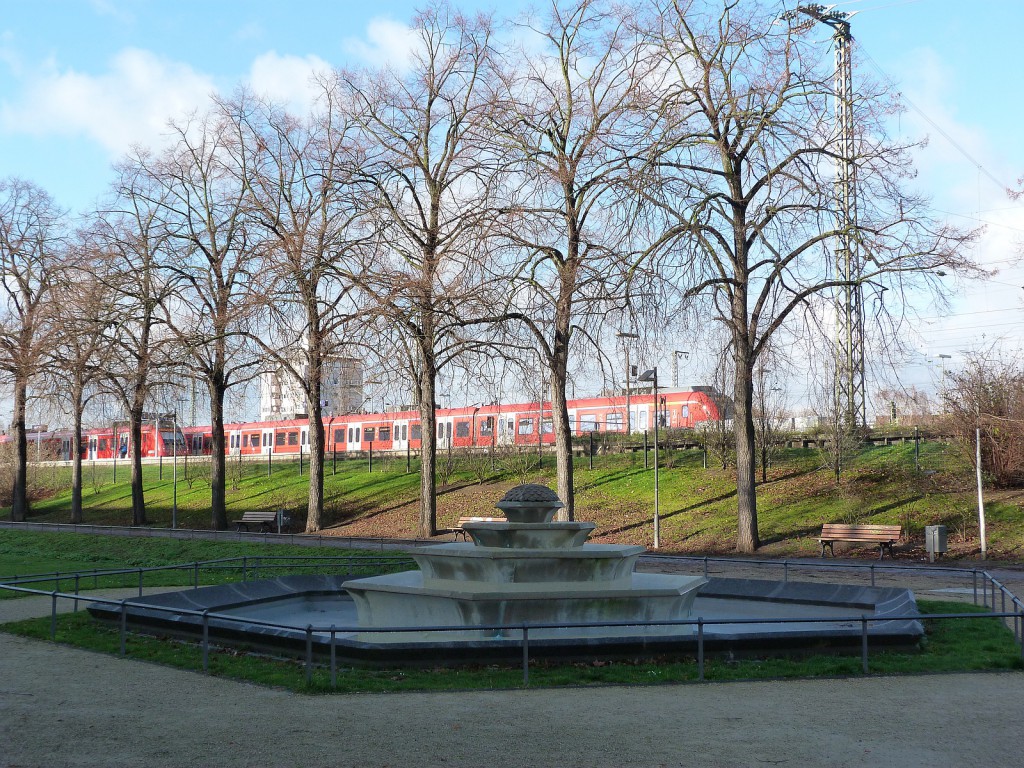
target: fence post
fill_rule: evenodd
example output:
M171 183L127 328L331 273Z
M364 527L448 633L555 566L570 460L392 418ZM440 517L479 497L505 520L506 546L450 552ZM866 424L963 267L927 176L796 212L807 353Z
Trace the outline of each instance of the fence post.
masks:
M784 570L784 583L788 583L788 571L789 565L788 560L784 560L783 564Z
M51 641L55 639L56 631L57 609L57 592L55 589L51 594L51 614L50 637Z
M863 615L861 620L862 628L862 670L864 674L867 674L869 670L868 663L868 620L866 615Z
M242 581L245 582L247 581L248 570L247 569L247 556L243 556L243 566Z
M704 639L704 626L702 617L698 617L697 621L698 635L698 680L703 682L705 678Z
M978 587L977 578L978 576L976 568L972 570L973 592L973 599L974 605L978 605Z
M592 431L588 433L589 437L589 469L593 471L594 440L593 437L593 433Z
M138 596L141 598L143 595L143 569L139 567L138 574Z
M306 648L305 671L306 684L310 685L312 681L312 625L308 624L306 630Z
M272 463L273 447L271 446L267 454L267 476L270 477L272 473Z
M645 428L644 433L644 460L645 458L644 468L647 469L649 468L648 459L648 432ZM655 411L657 411L657 404L655 407Z
M198 590L199 582L199 563L195 561L193 565L194 575L194 583L193 588Z
M76 598L73 605L73 611L77 613L78 607L78 602L79 602L77 598L80 592L80 574L76 573L75 576L75 592Z
M704 556L703 561L703 574L704 578L708 578L709 568L708 566L709 562L708 556Z
M523 687L529 687L529 649L528 626L526 622L522 623L522 656L523 678Z
M875 578L875 565L873 562L870 567L871 579L871 585L873 589L876 585Z

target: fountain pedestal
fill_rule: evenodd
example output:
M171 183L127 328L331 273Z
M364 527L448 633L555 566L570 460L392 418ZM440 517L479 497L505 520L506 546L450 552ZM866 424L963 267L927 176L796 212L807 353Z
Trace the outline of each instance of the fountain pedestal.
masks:
M471 640L502 639L508 635L508 630L474 628L484 625L550 624L529 631L532 638L607 638L690 633L690 628L670 625L640 626L629 622L669 621L687 618L697 592L706 581L703 577L634 573L635 561L646 550L639 546L585 544L595 527L593 523L551 522L556 511L563 506L554 492L542 485L524 485L511 489L497 506L504 511L508 522L479 522L463 525L473 542L423 546L409 550L421 570L346 581L343 586L355 600L360 628L381 628L427 626L454 627L449 633L369 632L361 636L370 643L409 642L420 639ZM572 624L606 622L615 626L577 627Z

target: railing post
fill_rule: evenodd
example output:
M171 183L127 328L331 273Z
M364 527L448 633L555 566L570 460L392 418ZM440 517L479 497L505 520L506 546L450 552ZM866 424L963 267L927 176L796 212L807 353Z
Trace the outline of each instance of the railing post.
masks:
M306 684L310 685L312 681L312 625L308 624L306 630L306 647L305 672Z
M868 664L868 620L866 615L863 615L861 620L862 650L862 670L864 674L868 674L869 669Z
M245 582L247 581L248 570L247 567L247 560L248 560L247 556L243 556L243 566L242 581Z
M875 575L875 565L873 562L870 567L871 579L871 585L873 589L876 586Z
M209 610L205 609L202 615L202 661L204 673L209 674L209 620L208 616Z
M704 556L703 561L703 574L704 578L708 578L709 568L708 566L709 562L708 556Z
M529 687L529 645L528 626L526 622L522 623L522 657L523 679L523 687Z
M704 681L705 677L705 659L704 636L704 625L702 617L698 617L697 621L698 639L697 647L698 657L698 681Z
M193 582L193 588L198 590L199 582L199 563L194 561L193 568L194 573Z
M336 690L337 686L336 675L336 630L334 625L332 623L330 633L330 682L332 690Z
M127 622L126 609L126 600L122 600L120 606L120 656L123 657L126 655L126 626Z
M138 596L141 598L143 595L143 569L139 567L138 574Z
M51 641L55 639L56 631L57 609L57 596L58 592L55 589L51 594L51 614L50 637Z
M973 595L973 599L974 605L978 605L978 576L977 569L972 569Z
M784 570L784 583L788 583L788 573L789 565L788 560L784 560L783 564Z
M76 573L75 576L75 592L76 598L73 605L73 611L77 613L78 607L78 596L80 592L80 574Z

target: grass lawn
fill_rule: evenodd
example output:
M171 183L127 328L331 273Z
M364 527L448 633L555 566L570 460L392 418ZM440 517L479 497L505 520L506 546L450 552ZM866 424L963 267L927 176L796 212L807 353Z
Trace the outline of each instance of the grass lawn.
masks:
M902 555L923 558L923 527L936 524L947 525L951 557L975 557L979 550L978 519L972 466L954 445L923 441L917 468L913 444L864 447L837 484L814 449L783 449L775 455L766 482L758 484L758 526L763 545L759 554L768 557L810 556L819 552L815 538L825 522L901 524L906 535ZM659 480L662 549L679 554L725 554L733 551L736 539L735 469L716 466L703 467L700 450L663 451ZM365 459L326 460L324 535L407 538L417 533L419 481L416 459L407 473L405 457L375 458L372 473ZM653 457L640 451L600 455L575 459L576 518L597 523L593 541L651 545L653 522ZM526 480L554 486L554 458L548 454L539 468L535 456L516 455L496 461L493 473L487 456L454 456L452 472L442 474L438 497L438 528L450 528L461 515L491 515L495 503L513 485ZM228 462L228 519L235 519L248 510L287 509L300 524L304 521L309 467L276 459L274 464ZM84 520L97 525L131 524L128 466L119 465L115 484L111 465L85 466ZM985 491L989 558L1018 561L1024 551L1024 490ZM210 528L208 465L191 460L187 469L179 459L177 490L179 527ZM67 523L70 504L67 468L37 468L33 484L37 494L29 520ZM149 525L169 528L174 484L169 460L163 466L145 465L144 480ZM873 557L872 548L853 550L853 556Z
M317 665L308 684L304 664L300 661L239 653L235 650L214 649L209 656L209 671L212 675L303 692L332 693L505 689L522 687L522 667L498 665L449 668L413 668L389 669L339 668L336 687L332 689L329 669ZM919 652L876 652L869 657L869 674L906 674L966 671L1024 669L1012 633L996 619L925 619L926 635ZM530 686L539 687L617 684L633 685L690 682L699 679L694 658L629 661L530 664ZM860 656L819 655L800 659L757 658L734 661L707 659L704 679L714 681L863 675ZM202 671L202 654L200 645L130 634L125 648L128 657L194 671ZM58 617L55 641L109 654L120 653L119 631L96 622L82 612ZM0 631L41 639L50 638L50 619L44 617L0 626ZM980 613L984 610L969 604L919 601L923 613Z

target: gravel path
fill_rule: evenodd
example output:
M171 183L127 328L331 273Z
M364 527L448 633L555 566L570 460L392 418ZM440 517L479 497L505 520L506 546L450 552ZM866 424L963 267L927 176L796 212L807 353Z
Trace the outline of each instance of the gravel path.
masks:
M896 766L1021 766L1018 729L1024 715L1024 674L1014 673L797 681L452 693L312 696L265 688L11 636L0 636L0 766L131 766L137 768L184 766L531 766ZM49 612L49 599L0 601L0 622Z

